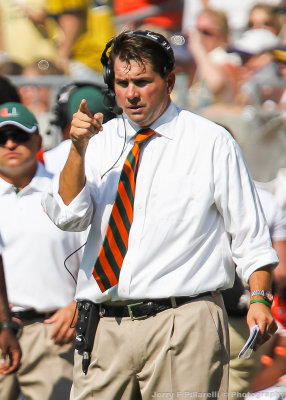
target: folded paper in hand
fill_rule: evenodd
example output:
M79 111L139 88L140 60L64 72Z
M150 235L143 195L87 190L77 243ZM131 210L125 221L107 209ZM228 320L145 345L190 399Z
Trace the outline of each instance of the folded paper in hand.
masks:
M238 355L238 358L241 359L241 358L246 359L250 358L251 355L257 339L259 332L259 326L257 325L253 325L250 330L250 334L248 339Z

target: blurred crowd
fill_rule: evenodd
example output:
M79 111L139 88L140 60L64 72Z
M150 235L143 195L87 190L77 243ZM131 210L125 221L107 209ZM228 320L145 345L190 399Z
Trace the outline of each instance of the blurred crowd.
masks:
M286 0L186 0L182 1L170 0L65 0L0 0L0 103L20 102L38 117L43 143L36 157L52 173L58 173L64 165L69 149L69 124L82 98L87 98L90 110L100 111L104 102L100 90L104 88L100 58L107 42L116 34L123 30L146 29L162 33L169 39L175 53L177 82L172 96L175 102L185 108L218 121L222 115L244 118L251 106L258 103L263 118L269 112L278 117L279 129L284 126L281 117L286 106ZM267 347L249 361L240 364L237 358L237 346L243 345L248 335L241 319L243 306L247 308L248 292L244 282L240 281L236 309L230 311L231 342L233 347L231 369L230 398L238 398L249 391L249 399L259 392L267 398L267 390L286 396L286 160L283 154L278 161L268 155L261 163L273 162L280 166L268 182L256 182L275 247L281 262L274 275L273 291L275 295L273 311L280 328ZM226 126L233 134L239 142L240 138L233 126ZM114 117L106 112L105 119ZM282 140L285 145L285 125Z
M252 104L257 93L257 84L263 84L267 81L274 84L280 78L285 78L286 52L286 7L283 0L258 1L254 0L225 2L217 0L188 0L182 1L162 0L152 1L92 0L62 1L46 0L23 0L19 1L0 1L0 73L5 75L38 76L63 75L73 80L88 80L103 84L100 57L106 42L115 34L123 30L138 29L152 29L162 33L170 39L175 52L177 73L187 89L183 96L178 85L174 95L187 108L204 113L217 112L241 113L247 104ZM20 89L22 101L36 112L48 111L50 106L46 95L24 84ZM269 108L275 106L283 108L286 102L284 88L280 86L262 88L259 93L261 104Z

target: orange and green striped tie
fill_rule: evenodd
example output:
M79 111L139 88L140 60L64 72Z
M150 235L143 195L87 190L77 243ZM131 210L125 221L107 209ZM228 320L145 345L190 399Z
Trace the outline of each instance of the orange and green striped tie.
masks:
M126 159L121 174L114 203L104 239L98 255L97 259L93 268L92 273L99 286L101 291L103 292L112 287L118 283L121 267L128 248L128 240L130 228L133 220L133 206L134 202L136 178L138 170L138 164L140 151L143 146L156 131L148 128L142 129L137 133L134 145Z

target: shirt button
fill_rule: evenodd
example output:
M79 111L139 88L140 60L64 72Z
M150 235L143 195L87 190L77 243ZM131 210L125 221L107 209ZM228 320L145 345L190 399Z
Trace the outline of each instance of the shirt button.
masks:
M142 204L139 204L138 207L138 209L142 209Z

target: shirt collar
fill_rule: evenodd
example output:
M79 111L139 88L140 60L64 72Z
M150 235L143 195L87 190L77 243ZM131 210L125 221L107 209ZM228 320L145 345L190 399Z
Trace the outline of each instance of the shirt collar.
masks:
M38 162L36 173L30 183L24 188L25 192L29 189L35 191L42 191L48 188L50 184L50 179L51 179L53 175L46 170L42 163ZM1 178L0 179L0 195L2 194L9 193L13 191L14 193L14 185Z
M152 129L156 131L160 135L172 140L176 133L176 128L177 118L179 113L178 109L171 100L170 104L166 110L150 127ZM141 128L141 127L136 124L127 117L126 116L127 131L127 135L129 139L133 138L136 134Z

